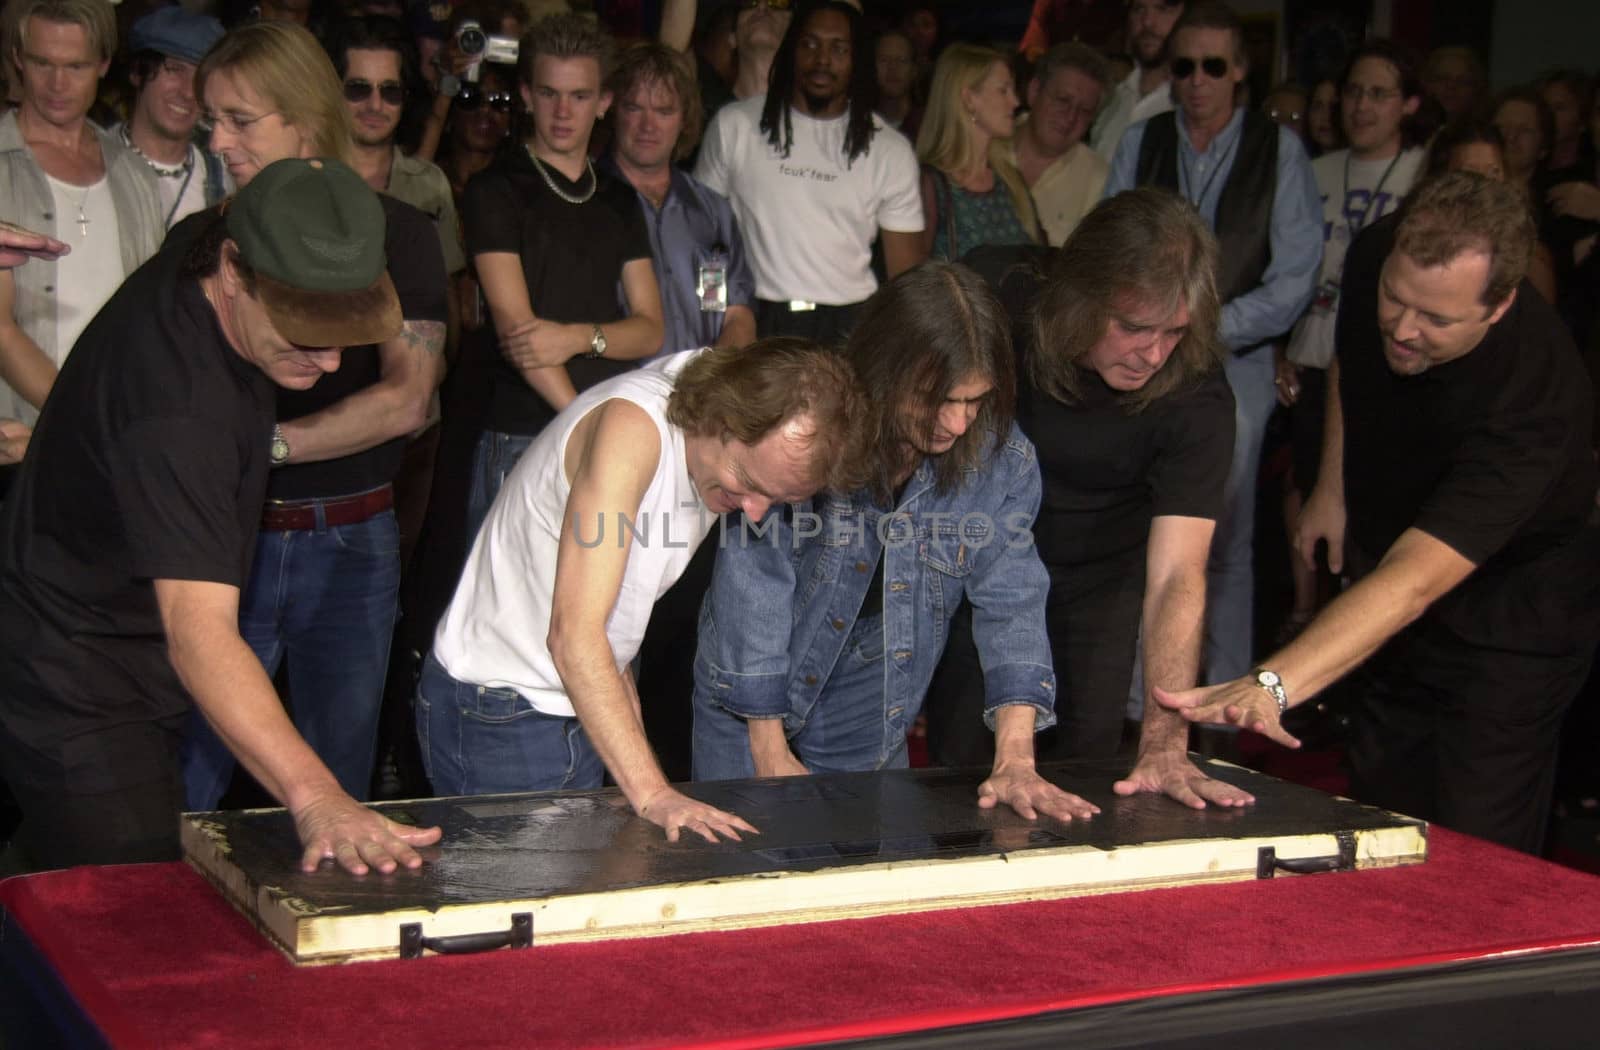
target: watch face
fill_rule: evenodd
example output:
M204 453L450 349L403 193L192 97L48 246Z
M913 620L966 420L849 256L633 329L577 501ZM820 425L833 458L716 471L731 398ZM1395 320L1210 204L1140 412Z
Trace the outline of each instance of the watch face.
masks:
M1259 684L1266 687L1271 687L1279 685L1281 681L1280 677L1276 673L1269 670L1264 670L1258 673L1257 678Z
M290 453L289 447L287 441L281 438L276 438L271 441L269 453L270 458L273 463L281 463L286 461Z

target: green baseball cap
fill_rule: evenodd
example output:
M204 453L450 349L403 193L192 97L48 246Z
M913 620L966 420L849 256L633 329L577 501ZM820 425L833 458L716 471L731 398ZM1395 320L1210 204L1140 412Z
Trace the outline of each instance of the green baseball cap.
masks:
M375 192L352 169L335 159L282 159L261 170L235 197L227 210L227 232L256 278L256 298L262 303L278 333L294 344L310 347L346 347L382 342L398 334L402 324L401 306L386 269L384 212Z

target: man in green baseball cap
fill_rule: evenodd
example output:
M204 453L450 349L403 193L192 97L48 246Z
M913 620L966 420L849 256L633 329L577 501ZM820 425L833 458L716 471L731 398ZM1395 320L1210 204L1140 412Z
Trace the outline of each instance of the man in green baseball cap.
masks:
M240 589L246 579L266 488L277 387L305 389L338 368L343 347L391 339L401 328L400 304L386 270L384 209L358 175L334 160L288 159L269 165L181 252L162 252L134 273L87 328L55 383L0 521L0 772L22 809L23 823L0 865L0 871L176 858L183 791L177 748L191 699L242 763L292 811L308 871L327 858L355 874L421 864L415 848L436 842L440 831L399 826L356 803L297 733L238 627Z

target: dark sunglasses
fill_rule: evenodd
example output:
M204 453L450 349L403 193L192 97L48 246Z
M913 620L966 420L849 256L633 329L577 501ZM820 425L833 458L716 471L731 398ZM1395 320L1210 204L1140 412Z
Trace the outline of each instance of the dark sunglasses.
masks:
M508 113L512 111L515 101L511 93L482 93L464 86L455 98L453 104L456 108L466 111L474 111L481 107L485 102L497 112Z
M345 81L343 85L343 93L346 100L352 103L361 103L367 101L375 89L383 103L398 106L403 104L405 96L404 88L399 82L388 81L375 85L364 79L354 78Z
M740 7L745 10L752 10L763 5L775 11L788 11L791 6L791 0L741 0Z
M1204 75L1212 79L1222 79L1228 72L1230 67L1228 59L1216 56L1206 56L1197 63ZM1193 75L1197 65L1193 58L1181 57L1173 60L1170 66L1172 76L1178 80L1187 79Z

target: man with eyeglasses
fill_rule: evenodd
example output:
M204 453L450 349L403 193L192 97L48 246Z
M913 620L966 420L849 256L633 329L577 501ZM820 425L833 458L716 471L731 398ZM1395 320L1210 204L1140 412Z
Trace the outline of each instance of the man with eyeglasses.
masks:
M57 238L73 247L69 255L0 273L0 415L32 424L76 338L123 280L159 247L163 232L156 175L114 136L97 128L86 118L117 45L115 13L108 0L16 0L5 9L6 59L22 90L18 107L0 117L0 215L22 226Z
M425 423L428 404L441 376L447 317L447 286L438 233L431 219L405 203L380 193L388 265L404 320L398 332L378 343L346 347L340 368L309 390L281 392L269 448L272 470L255 540L255 553L239 606L240 631L270 676L283 664L296 727L353 798L368 798L380 707L396 613L400 574L399 529L393 484L409 438ZM200 62L196 83L212 126L211 143L244 189L270 165L285 158L348 157L352 152L351 124L337 73L321 45L306 29L278 20L241 25L222 38ZM183 764L190 809L215 809L234 772L233 754L203 720L194 719L187 734ZM171 231L162 254L193 237L204 212Z
M1341 90L1342 126L1350 147L1323 155L1312 164L1323 205L1323 255L1315 298L1292 332L1284 364L1279 365L1275 381L1279 401L1292 407L1291 420L1294 461L1293 485L1303 495L1315 488L1322 443L1327 370L1335 354L1335 331L1345 255L1360 230L1396 210L1423 168L1425 152L1410 119L1421 104L1422 89L1415 65L1402 49L1388 40L1372 39L1358 48L1348 63Z
M1125 130L1132 124L1171 110L1174 104L1170 90L1167 45L1174 26L1184 10L1183 0L1130 0L1128 7L1127 41L1136 65L1126 78L1115 86L1089 134L1089 141L1096 152L1109 163Z
M1027 114L1020 120L1010 144L1012 160L1029 187L1037 213L1050 245L1060 246L1101 197L1108 170L1106 162L1082 141L1098 111L1110 78L1108 66L1096 51L1080 43L1055 45L1040 60L1026 89Z
M201 111L193 90L194 73L199 60L225 31L218 20L174 6L161 8L134 22L128 41L132 55L130 77L138 93L128 121L110 130L144 160L159 180L164 231L189 215L216 204L234 191L234 185L219 157L203 149L195 137Z
M1220 334L1229 352L1223 366L1235 398L1235 445L1210 559L1204 657L1205 681L1227 681L1250 670L1253 638L1253 536L1258 468L1267 422L1276 403L1272 341L1290 329L1311 300L1321 258L1322 210L1309 160L1297 135L1236 102L1236 91L1247 71L1242 23L1227 5L1208 0L1188 6L1171 36L1171 68L1179 109L1131 126L1119 143L1105 191L1108 197L1135 186L1153 185L1174 191L1194 205L1216 234L1221 248L1217 280L1222 306ZM1142 706L1145 690L1141 681L1131 698Z

